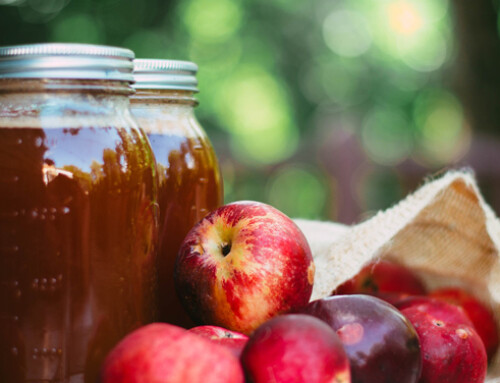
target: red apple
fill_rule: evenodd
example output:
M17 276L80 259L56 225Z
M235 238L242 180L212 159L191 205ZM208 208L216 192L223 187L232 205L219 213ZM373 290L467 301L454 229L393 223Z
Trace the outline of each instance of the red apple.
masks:
M411 306L402 310L403 314L411 321L419 336L423 362L420 383L484 383L487 367L487 358L485 348L479 336L471 326L446 322L425 311L421 310L416 306Z
M402 265L383 260L378 260L365 266L359 271L357 275L338 286L333 293L337 295L344 294L356 294L363 293L367 294L380 293L393 293L413 295L422 295L426 294L426 290L423 284L414 272Z
M465 325L472 327L475 327L464 310L460 307L447 302L425 296L411 296L399 301L394 304L400 311L411 307L421 311L426 312L431 315L436 319L450 324Z
M499 334L495 319L491 310L477 299L476 297L460 288L444 288L433 291L429 294L430 296L462 307L474 325L475 329L483 341L484 342L489 360L494 355L499 345Z
M242 369L238 359L226 348L209 341L180 327L163 323L154 323L140 328L129 334L109 353L104 362L101 374L101 383L141 383L145 382L156 383L216 383L224 382L244 383L244 377Z
M222 345L226 347L238 358L240 357L242 351L246 344L248 340L248 336L237 332L228 330L224 328L217 326L204 325L191 328L188 331L208 339L213 342Z
M314 264L309 246L303 234L291 219L273 207L262 203L247 201L243 201L226 205L212 212L193 227L182 244L176 262L174 276L177 293L186 310L198 324L215 325L246 334L250 333L261 324L276 315L290 311L307 304L311 295L314 277Z
M251 336L242 354L241 361L248 381L255 383L325 383L329 382L342 383L351 383L348 359L341 343L335 332L325 323L311 316L288 314L271 319L260 326Z
M299 312L314 316L324 321L332 327L340 337L350 361L352 378L353 383L379 383L394 382L415 383L419 381L421 369L421 353L417 334L411 324L401 313L388 303L369 295L344 295L332 296L311 302Z

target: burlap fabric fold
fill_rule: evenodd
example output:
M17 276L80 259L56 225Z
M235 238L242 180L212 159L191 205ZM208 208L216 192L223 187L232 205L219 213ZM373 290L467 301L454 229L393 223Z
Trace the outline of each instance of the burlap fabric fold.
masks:
M445 286L462 286L493 308L500 328L500 221L482 197L472 171L451 171L439 178L427 181L423 186L390 209L380 212L370 219L355 226L345 226L333 223L302 220L295 220L310 243L316 266L316 274L312 300L327 296L342 282L352 277L369 261L384 258L409 266L421 276L429 289ZM490 365L487 383L500 383L500 351Z

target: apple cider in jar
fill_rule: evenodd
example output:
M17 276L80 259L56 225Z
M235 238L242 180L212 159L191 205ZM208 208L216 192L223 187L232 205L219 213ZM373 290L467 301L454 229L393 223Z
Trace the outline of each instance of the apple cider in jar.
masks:
M136 59L134 63L135 93L131 98L132 113L148 136L156 158L159 180L159 259L159 303L161 320L186 327L193 325L184 311L176 295L173 280L174 263L181 244L190 229L209 212L220 206L223 201L223 187L217 159L209 139L194 115L194 107L198 104L193 94L198 91L196 78L197 66L193 63L184 61Z
M96 383L103 360L109 350L129 332L142 325L154 321L157 313L155 257L155 241L157 233L156 193L157 189L154 160L149 144L130 115L128 97L131 91L133 52L124 49L76 44L37 44L37 45L0 48L0 383Z

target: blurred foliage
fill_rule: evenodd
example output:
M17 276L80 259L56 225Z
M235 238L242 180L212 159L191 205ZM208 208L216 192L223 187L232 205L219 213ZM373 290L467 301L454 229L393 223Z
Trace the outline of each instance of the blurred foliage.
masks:
M405 193L395 167L410 161L428 169L436 169L457 162L470 147L471 133L461 102L451 88L449 73L456 55L456 34L454 30L452 6L448 0L314 0L310 2L295 0L195 0L173 1L150 0L136 1L114 0L0 0L0 43L4 45L47 41L78 42L124 46L134 50L137 57L193 60L199 65L200 101L198 116L216 147L224 174L227 201L238 199L256 199L271 203L292 216L335 219L343 199L336 194L338 182L351 182L353 195L361 212L388 207ZM329 155L320 159L319 148L328 148L328 140L336 131L345 130L353 132L361 149L362 164L371 164L348 177L328 170Z

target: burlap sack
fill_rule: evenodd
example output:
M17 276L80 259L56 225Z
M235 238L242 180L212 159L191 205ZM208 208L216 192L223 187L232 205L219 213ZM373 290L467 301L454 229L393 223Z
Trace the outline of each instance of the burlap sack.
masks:
M383 257L408 266L419 274L430 289L442 286L458 285L466 288L493 308L500 328L500 221L482 198L473 175L470 171L452 171L437 179L429 181L414 193L391 208L378 214L365 222L350 227L332 223L299 220L295 221L303 231L311 246L316 266L316 274L312 300L327 296L342 282L352 277L369 261ZM490 365L487 383L500 383L500 351Z

